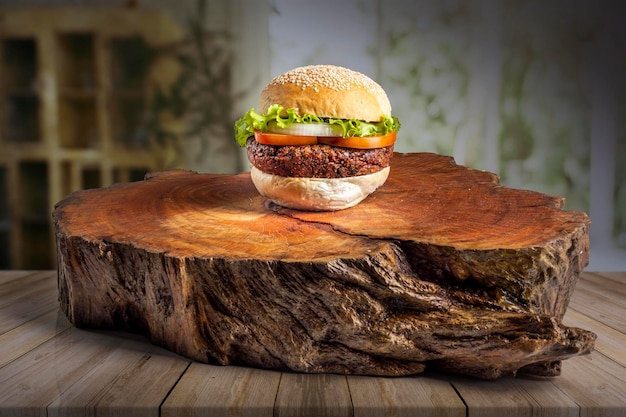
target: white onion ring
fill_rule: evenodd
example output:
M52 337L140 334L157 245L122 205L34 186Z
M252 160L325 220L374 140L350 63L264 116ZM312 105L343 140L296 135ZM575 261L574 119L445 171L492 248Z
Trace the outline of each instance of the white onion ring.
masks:
M275 123L270 123L268 126L268 132L280 134L286 134L300 136L310 136L333 137L339 137L343 136L343 130L341 126L327 123L294 123L284 128L277 127Z

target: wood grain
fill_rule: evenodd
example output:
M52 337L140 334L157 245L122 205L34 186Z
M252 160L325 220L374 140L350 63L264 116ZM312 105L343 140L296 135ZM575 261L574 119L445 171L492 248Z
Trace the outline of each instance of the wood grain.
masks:
M2 348L0 351L0 367L17 358L69 328L73 326L57 308L50 311L23 323L18 327L12 329L0 335L0 345Z
M586 315L594 318L604 324L622 333L626 333L626 320L622 317L615 317L614 312L615 307L624 308L624 299L615 293L621 291L622 286L613 285L604 287L600 286L587 284L583 278L577 285L576 290L571 299L570 307L577 311Z
M565 199L536 192L502 187L496 174L467 168L456 164L452 158L434 154L395 154L392 161L392 171L386 183L364 203L349 210L334 212L306 212L288 211L293 217L329 224L344 232L384 238L392 237L406 241L416 241L434 245L474 250L519 249L542 246L554 239L562 240L565 232L585 229L590 220L583 212L562 211ZM585 261L586 254L582 252L581 261Z
M108 335L107 338L116 343L116 348L103 357L94 357L90 369L67 389L59 393L56 399L48 405L47 410L50 417L60 417L79 410L87 415L110 416L126 416L141 417L158 416L160 403L167 395L171 387L180 377L187 368L188 363L171 353L147 344L145 340L121 335ZM100 343L99 337L94 343Z
M564 324L584 328L592 328L598 337L595 346L595 350L599 352L623 366L626 366L626 335L606 325L580 313L573 309L569 309L564 318Z
M250 417L272 417L274 413L274 406L280 380L281 374L277 372L236 367L223 367L196 363L192 363L162 406L161 411L161 417L189 417L196 416L227 417L231 416Z
M353 415L350 393L346 377L344 376L326 374L322 375L308 375L283 373L276 398L274 416L279 417L304 417L312 415L323 416L349 417Z
M348 383L354 408L354 417L409 417L417 415L422 415L434 417L465 417L467 412L466 406L453 387L445 378L429 375L422 377L382 378L362 377L354 376L348 377Z
M595 352L590 355L582 357L578 357L564 363L563 378L554 379L553 384L570 398L576 398L577 403L580 407L580 415L591 417L623 417L626 410L626 396L624 392L626 385L626 368L617 364L600 353Z
M26 275L22 277L3 283L0 287L0 311L3 315L3 319L0 323L0 334L6 332L19 326L24 323L29 321L58 307L58 299L56 294L53 290L57 287L56 276L48 272L39 272Z
M496 384L459 378L455 378L452 382L467 405L471 414L487 417L511 416L518 417L529 417L539 415L547 417L578 417L579 407L573 400L562 392L548 380L502 379Z
M416 374L428 367L486 378L523 373L557 375L560 360L591 351L595 335L582 329L565 327L560 323L579 275L589 259L588 218L584 213L562 210L563 198L500 186L495 175L459 166L450 158L432 154L394 155L390 178L384 186L358 206L338 212L302 212L273 206L257 193L248 175L204 175L178 170L153 173L144 181L73 193L58 204L53 214L59 261L59 293L61 306L75 326L127 330L148 335L152 342L196 361L313 373L384 375Z
M105 357L115 349L120 340L93 333L88 333L72 328L63 332L24 355L17 361L10 362L1 368L0 379L0 402L3 408L3 414L8 416L27 415L39 415L45 412L48 405L90 371L101 358ZM89 338L92 343L84 343L85 336Z
M335 376L329 381L317 375L298 374L302 380L292 388L293 380L278 372L233 366L223 367L193 362L151 345L145 338L121 332L84 331L69 327L63 315L54 310L24 322L19 326L0 335L0 358L9 358L0 362L0 416L65 415L63 416L150 414L195 416L214 415L272 415L274 411L299 415L312 415L315 409L319 415L332 415L336 412L356 416L410 416L414 415L447 416L467 415L472 416L530 415L535 416L626 416L626 367L605 355L611 351L606 345L611 344L618 355L623 354L622 341L625 336L595 318L570 309L565 318L567 323L580 319L598 335L598 349L590 355L572 358L563 362L563 374L556 378L502 378L496 381L483 381L472 378L428 372L414 377L381 378L377 377ZM0 323L22 299L19 294L48 286L46 280L33 280L0 295L0 302L7 307L0 310ZM621 292L626 282L600 276L592 292ZM618 305L609 305L608 312L616 318L624 317L626 310ZM56 272L47 270L48 281L56 281ZM129 407L135 397L142 409ZM277 402L279 385L283 391L281 401ZM324 386L336 388L340 393L329 392ZM333 398L338 398L342 407L336 408ZM6 271L0 271L0 282L9 282L2 279Z
M589 275L593 275L598 277L602 281L614 281L618 284L626 284L626 272L622 271L603 271L599 272L589 273Z
M0 285L1 285L7 282L15 280L19 278L27 276L33 274L33 271L15 270L5 270L7 271L2 271L2 273L0 276Z
M29 292L36 291L38 292L41 288L40 283L50 284L56 282L56 275L48 271L41 271L39 272L33 272L22 274L7 274L10 279L3 280L0 284L0 297L2 297L0 308L13 303L13 298L18 297L29 296ZM10 293L11 297L7 297Z

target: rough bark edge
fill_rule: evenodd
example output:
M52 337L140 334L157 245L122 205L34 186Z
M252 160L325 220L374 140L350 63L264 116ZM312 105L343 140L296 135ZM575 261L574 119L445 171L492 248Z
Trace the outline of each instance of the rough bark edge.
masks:
M90 242L58 233L60 307L77 327L119 329L144 333L156 344L198 361L248 365L305 372L324 372L381 375L403 375L421 372L426 365L448 371L455 371L483 378L493 378L516 374L521 368L528 372L537 366L591 351L595 335L581 330L564 328L558 319L549 318L549 324L537 314L516 313L511 317L529 325L538 322L545 323L541 329L547 342L535 343L537 353L519 357L519 348L535 342L525 340L509 346L512 359L505 363L499 362L503 352L499 352L495 363L489 364L480 350L471 348L469 360L461 360L452 350L450 359L433 354L424 354L430 347L423 345L417 361L404 358L391 358L383 352L365 352L328 333L315 335L315 329L307 329L308 340L303 346L309 347L310 360L291 362L279 352L269 352L258 334L251 334L244 315L239 319L240 333L230 323L228 328L216 331L211 327L224 322L223 317L234 316L227 306L214 304L228 302L215 286L215 278L244 275L241 271L256 271L259 276L272 271L270 277L293 277L302 265L250 260L230 262L219 259L179 259L122 244L112 244L102 241ZM359 287L352 280L382 280L372 287L387 294L382 296L390 309L409 313L440 312L446 317L446 307L476 308L476 300L469 302L436 284L416 279L403 255L396 246L392 245L387 253L373 255L367 259L339 260L334 265L323 266L325 279ZM146 319L145 308L154 307L159 311L152 323ZM236 335L236 342L211 340L217 335ZM347 353L355 360L344 364L338 359ZM98 278L105 282L94 282L90 271L98 271ZM212 302L203 303L198 302L199 293ZM212 313L198 312L212 303ZM381 294L374 294L369 301L381 299ZM143 277L134 276L137 270L146 272ZM384 282L392 275L397 283ZM198 292L193 286L203 287L204 291ZM203 320L200 330L193 327ZM189 273L196 268L202 273ZM503 347L511 342L503 339ZM78 298L88 294L91 299ZM366 304L370 310L376 306Z

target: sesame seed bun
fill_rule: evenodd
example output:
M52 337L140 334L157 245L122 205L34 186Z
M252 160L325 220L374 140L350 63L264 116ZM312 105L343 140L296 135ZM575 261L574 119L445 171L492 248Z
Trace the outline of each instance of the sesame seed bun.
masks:
M274 144L263 144L256 141L255 137L248 137L246 146L251 167L251 178L259 193L280 206L301 210L324 211L342 210L358 204L385 182L389 174L389 161L393 153L393 144L381 148L355 149L320 143L306 145ZM385 92L380 85L361 73L346 68L330 65L315 65L296 68L273 78L261 93L257 111L265 115L273 104L279 104L285 109L294 109L299 116L314 115L321 118L354 119L366 122L380 122L391 116L391 105Z
M370 122L380 122L383 115L391 116L391 105L385 92L381 86L368 77L358 72L343 67L328 65L313 65L296 68L280 75L271 80L261 93L259 102L258 111L262 114L266 113L272 104L281 104L285 109L294 108L299 115L310 114L320 117L326 117L344 119L355 119Z

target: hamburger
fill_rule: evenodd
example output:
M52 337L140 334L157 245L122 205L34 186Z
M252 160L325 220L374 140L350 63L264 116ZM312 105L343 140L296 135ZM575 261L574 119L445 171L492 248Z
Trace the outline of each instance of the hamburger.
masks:
M261 93L257 112L254 107L235 123L235 135L239 145L246 148L251 167L251 178L259 193L280 206L302 210L320 211L341 210L356 205L382 185L388 177L396 134L400 127L398 119L391 116L391 105L383 88L370 78L360 73L343 67L328 65L314 65L296 68L277 76L268 83Z

